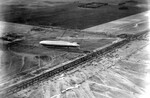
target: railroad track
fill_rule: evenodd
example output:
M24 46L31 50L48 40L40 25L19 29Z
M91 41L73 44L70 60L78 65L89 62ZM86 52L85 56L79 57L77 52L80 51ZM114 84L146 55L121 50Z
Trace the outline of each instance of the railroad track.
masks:
M50 78L51 77L53 77L63 72L70 70L79 66L80 65L90 61L97 57L104 55L116 49L117 48L124 46L126 44L131 41L131 37L130 39L123 39L120 41L116 43L110 44L99 49L94 50L93 52L83 55L85 56L80 57L68 62L68 63L63 64L60 66L52 70L50 70L48 71L31 78L27 80L22 81L18 83L12 85L2 90L0 94L2 96L8 96L10 95L18 92L29 87L30 86L34 86L32 85L37 84ZM137 35L140 36L141 36L141 34Z

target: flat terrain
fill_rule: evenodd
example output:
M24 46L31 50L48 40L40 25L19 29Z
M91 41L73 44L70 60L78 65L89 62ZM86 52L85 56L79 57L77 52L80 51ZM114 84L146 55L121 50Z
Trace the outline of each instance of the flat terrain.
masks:
M45 70L55 67L58 65L84 55L85 54L92 51L97 48L102 47L108 44L110 44L117 40L116 38L109 37L103 34L99 34L95 33L95 34L88 32L78 31L66 29L56 28L55 27L47 28L36 27L28 25L16 24L12 23L0 22L5 28L4 29L0 39L0 47L1 57L0 69L1 67L0 76L0 84L1 88L7 86L20 80L23 80L34 76L44 71ZM46 47L39 44L40 40L41 42L43 40L63 40L65 41L76 42L80 44L80 49L76 48L56 48ZM16 36L20 36L21 41L15 42L8 41L8 39L12 38L17 39Z
M142 37L138 39L131 41L127 44L121 47L114 50L114 51L107 54L103 56L98 57L91 61L81 65L79 67L67 72L65 72L61 75L59 75L41 83L30 87L19 92L7 98L50 98L48 97L55 98L149 98L144 96L147 94L149 95L147 88L149 84L149 80L148 82L147 77L150 73L149 60L149 49L150 45L149 40L149 34L147 34ZM148 17L143 13L141 13L139 18L138 16L138 20L143 20L141 19ZM134 17L127 17L127 19L134 20ZM128 23L125 27L130 27L128 26L132 23ZM144 26L146 27L141 30L146 30L147 26ZM132 32L132 27L129 28L125 28L127 29L131 29ZM137 33L141 33L140 29ZM115 24L118 21L114 21ZM116 31L118 30L116 25Z
M84 8L78 7L79 5L84 4L91 2L91 0L56 0L58 1L52 0L32 0L28 1L20 0L15 0L5 1L3 0L2 4L0 6L2 9L0 12L0 20L9 22L33 25L40 26L38 25L47 26L56 26L65 28L78 29L83 29L108 22L131 15L139 13L144 11L147 10L147 4L145 0L137 0L134 2L125 2L130 0L93 0L96 2L108 3L108 5L96 8ZM128 8L126 9L119 9L124 6Z
M147 16L149 12L150 11L145 11L147 12L143 12L138 14L133 15L120 19L116 20L118 21L113 21L106 23L105 23L101 25L94 26L83 30L81 31L96 32L106 32L106 33L111 35L112 33L112 35L127 34L135 34L139 31L142 31L150 27L147 26L149 25L148 21L148 17Z
M150 12L142 12L148 10L146 1L136 0L132 1L124 0L93 0L93 2L108 3L107 5L95 8L85 8L78 6L82 4L85 5L92 1L90 0L40 0L0 0L0 50L0 97L5 98L145 98L145 95L149 93L147 89L150 83L147 78L150 74L149 49L150 48L149 37L148 17L146 14ZM129 43L106 54L95 58L92 61L86 62L75 68L58 75L45 80L43 80L32 86L25 87L18 92L6 97L2 97L1 94L5 92L5 88L10 87L15 84L17 85L21 82L35 77L47 71L52 70L63 65L64 64L93 51L96 49L101 48L107 45L117 43L121 38L117 36L121 34L131 35L142 34L146 34L133 40L129 40ZM38 43L43 40L62 40L72 42L76 42L80 44L80 48L52 48L43 46ZM113 21L113 20L118 19L120 20ZM80 31L76 29L82 29Z
M44 82L39 85L37 85L17 93L14 98L20 97L18 98L34 98L35 95L36 97L35 98L45 98L49 97L54 98L85 98L149 98L147 97L143 97L147 91L146 87L148 82L146 80L146 76L148 75L149 71L149 58L144 58L142 57L147 57L149 55L145 54L145 50L149 49L149 43L147 46L146 41L138 41L136 42L132 42L119 49L114 53L113 53L106 55L102 58L98 58L92 62L87 63L72 71L60 76L54 78L54 79ZM119 55L117 59L115 55ZM114 57L109 57L112 56Z

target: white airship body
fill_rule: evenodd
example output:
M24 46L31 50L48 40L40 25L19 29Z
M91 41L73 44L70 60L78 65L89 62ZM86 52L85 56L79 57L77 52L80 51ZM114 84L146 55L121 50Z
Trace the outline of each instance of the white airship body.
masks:
M61 41L55 41L46 40L38 42L43 45L57 47L79 47L80 45L75 42Z

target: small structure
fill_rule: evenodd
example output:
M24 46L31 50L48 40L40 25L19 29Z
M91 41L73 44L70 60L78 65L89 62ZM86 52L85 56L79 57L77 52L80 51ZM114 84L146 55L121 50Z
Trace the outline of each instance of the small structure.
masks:
M78 7L85 8L100 8L100 7L108 5L108 3L95 2L91 2L89 3L83 3L79 5L78 6Z

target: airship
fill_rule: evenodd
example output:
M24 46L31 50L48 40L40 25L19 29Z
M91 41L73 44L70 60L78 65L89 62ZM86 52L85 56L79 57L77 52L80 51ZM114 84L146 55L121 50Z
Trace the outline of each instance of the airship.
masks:
M68 47L66 48L73 47L80 47L80 45L76 42L60 41L61 40L56 41L44 40L39 42L42 46L43 45L53 47Z

